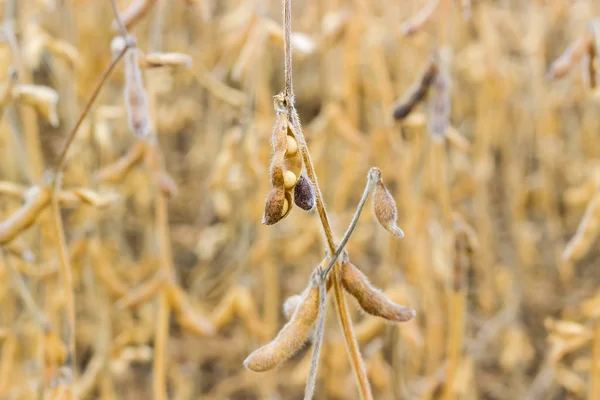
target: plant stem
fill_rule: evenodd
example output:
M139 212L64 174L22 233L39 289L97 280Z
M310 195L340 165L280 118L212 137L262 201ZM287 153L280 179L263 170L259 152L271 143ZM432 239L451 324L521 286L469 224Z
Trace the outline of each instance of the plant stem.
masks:
M375 173L374 169L371 169L368 174L367 181L363 194L351 222L344 235L334 254L331 258L327 266L322 272L323 279L326 279L330 271L333 267L338 257L339 257L357 224L359 218L373 186L378 180L379 175Z
M333 255L336 249L331 228L318 181L314 167L305 138L303 134L298 115L292 104L289 111L291 118L290 127L298 143L298 147L303 160L303 164L306 169L308 177L310 178L314 185L317 211L322 225L328 249L329 255Z
M372 400L373 398L364 363L362 359L348 310L343 290L341 286L339 262L334 269L333 282L334 292L336 303L336 308L341 325L343 330L345 341L353 369L359 388L360 395L362 400Z
M335 268L332 280L335 296L336 309L342 329L353 369L358 384L361 397L364 400L370 400L373 398L367 376L366 369L359 350L352 324L350 315L348 310L339 278L340 268L340 264L335 262ZM316 205L325 236L329 255L333 256L337 250L334 242L330 224L321 193L311 156L303 134L298 116L293 104L288 101L288 113L292 117L290 127L298 143L299 150L308 176L314 184L315 191Z
M122 36L125 38L128 36L128 32L126 27L122 19L116 3L116 0L110 0L113 11L115 18L116 21Z
M299 150L308 176L314 184L316 202L316 206L326 240L329 257L334 256L336 248L329 220L310 153L302 130L300 121L294 105L294 99L292 77L291 19L291 0L284 0L283 22L284 28L284 61L285 89L284 93L288 114L291 119L290 127L298 143ZM358 383L360 395L363 400L369 400L373 399L365 367L357 342L339 278L340 272L340 263L334 261L335 269L332 281L334 286L336 309L342 329L353 369Z
M75 309L73 279L62 219L60 214L59 195L62 181L61 174L65 164L68 151L83 121L89 112L101 89L119 61L127 51L128 47L126 45L123 50L112 61L103 73L90 98L74 127L70 133L65 146L59 156L53 180L51 195L51 210L55 233L55 236L58 240L59 253L61 264L61 276L65 290L68 327L68 348L71 361L75 362Z
M284 0L283 18L284 32L284 70L285 90L285 94L293 105L294 99L292 76L292 59L291 36L291 0Z
M315 338L313 344L313 352L311 362L309 377L305 389L304 400L312 400L315 388L321 349L323 344L326 316L326 301L327 297L326 282L323 272L319 266L315 272L314 279L316 279L319 287L319 309L318 318L315 331Z
M82 113L70 133L65 146L59 156L56 169L56 173L59 174L64 167L68 151L72 143L75 138L80 127L96 99L100 91L118 63L128 49L128 45L126 45L116 57L111 62L103 73Z

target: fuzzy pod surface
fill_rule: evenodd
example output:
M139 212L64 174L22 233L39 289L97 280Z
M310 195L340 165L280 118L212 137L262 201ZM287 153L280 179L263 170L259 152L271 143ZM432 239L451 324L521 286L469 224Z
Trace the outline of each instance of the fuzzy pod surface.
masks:
M256 350L248 356L244 362L244 366L249 369L256 372L262 372L270 370L278 366L294 355L305 343L318 316L319 310L319 288L311 283L307 290L304 292L303 297L289 321L281 330L275 339L266 345Z
M356 298L361 308L369 314L380 317L392 322L405 322L411 320L417 314L414 310L394 303L381 291L373 287L366 276L355 266L349 262L342 263L342 285L346 291Z

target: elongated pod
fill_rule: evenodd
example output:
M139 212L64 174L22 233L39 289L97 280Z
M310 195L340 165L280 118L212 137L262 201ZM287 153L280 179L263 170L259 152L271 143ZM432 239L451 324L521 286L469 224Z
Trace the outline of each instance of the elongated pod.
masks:
M378 221L388 232L394 236L401 238L404 236L403 231L398 227L396 222L398 214L395 201L385 186L381 178L381 174L378 169L374 168L372 173L377 174L377 180L373 194L373 211Z
M248 356L244 362L245 367L253 371L260 372L271 370L290 358L304 345L313 326L317 318L319 310L319 288L311 279L311 283L302 295L302 299L288 323L283 327L275 339L266 345L256 350Z
M381 291L373 287L366 276L356 267L351 262L346 262L342 264L342 285L346 291L356 298L361 308L369 314L380 317L393 322L403 322L411 320L416 314L414 310L394 303L388 299L386 295Z

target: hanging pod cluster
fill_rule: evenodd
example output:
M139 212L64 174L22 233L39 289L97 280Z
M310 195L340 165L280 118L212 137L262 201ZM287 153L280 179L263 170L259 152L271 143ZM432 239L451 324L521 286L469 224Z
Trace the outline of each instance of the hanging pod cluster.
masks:
M318 324L316 329L312 329L318 319L324 318L324 304L327 292L333 283L326 277L329 269L340 255L346 242L355 226L363 206L372 189L373 195L373 211L378 222L393 236L402 237L404 232L397 226L397 208L393 198L383 183L380 170L374 167L369 170L367 185L353 222L333 257L324 259L312 274L309 284L302 294L290 296L284 303L284 313L289 318L288 322L271 342L251 353L244 362L245 367L256 372L263 372L275 368L290 358L305 344L312 332L315 332L313 341L318 362L318 353L323 334L323 326ZM349 261L347 254L342 256L339 280L344 290L355 298L359 306L367 313L393 323L408 322L415 317L416 313L413 309L394 303L380 290L374 287L360 270ZM323 294L319 296L319 289L323 290ZM314 387L306 385L313 388L306 393L312 393Z
M270 176L272 187L266 200L262 223L266 225L273 225L288 215L292 208L293 203L304 210L309 211L313 209L315 204L315 194L312 182L303 172L303 164L297 140L290 125L291 124L285 104L284 96L281 94L274 97L274 105L277 117L273 130L271 141L273 155L270 166Z
M272 341L251 353L244 362L245 367L256 372L264 372L276 368L299 351L309 338L319 314L320 303L317 276L319 269L318 267L313 274L309 284L301 295L292 295L284 304L284 313L289 316L289 320ZM360 270L347 260L342 260L341 282L344 290L355 298L362 310L371 315L382 318L392 323L407 322L414 318L416 313L413 309L394 303L380 290L374 287ZM328 290L331 285L326 285Z

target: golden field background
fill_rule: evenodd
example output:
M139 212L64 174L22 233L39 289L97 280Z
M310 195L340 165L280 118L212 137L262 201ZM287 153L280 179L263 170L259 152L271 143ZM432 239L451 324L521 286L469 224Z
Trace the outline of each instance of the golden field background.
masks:
M120 0L118 6L145 5L149 8L130 29L142 52L175 52L190 55L191 65L141 69L160 150L144 159L144 146L129 130L123 98L124 70L121 62L105 84L70 148L59 196L68 260L61 259L60 238L49 206L14 238L6 236L22 206L35 192L47 188L68 136L111 58L111 40L118 35L109 0L4 0L0 68L2 118L0 124L0 399L72 398L105 399L301 399L312 353L309 345L277 370L259 374L243 368L245 356L274 337L285 322L283 301L306 288L312 269L326 256L318 218L297 208L274 227L260 224L269 185L270 136L275 117L272 97L283 89L283 43L280 0ZM378 167L397 204L404 239L395 239L377 225L371 212L364 213L346 248L355 264L392 299L417 311L415 320L393 326L351 307L355 329L375 399L600 399L600 278L596 235L600 228L600 91L594 87L599 66L600 38L600 3L591 0L505 1L448 1L415 35L405 36L403 22L435 3L418 0L305 0L293 2L294 83L296 102L337 239L341 237L353 215L371 166ZM441 48L450 55L451 113L445 140L440 144L428 134L428 105L419 105L402 123L392 120L394 105L420 76L432 53ZM329 311L315 399L358 399L358 393L336 317ZM552 64L576 39L589 44L560 78L547 75ZM453 252L454 221L462 221L470 236L469 252ZM69 319L69 293L74 292L75 331ZM67 356L74 341L75 361Z

